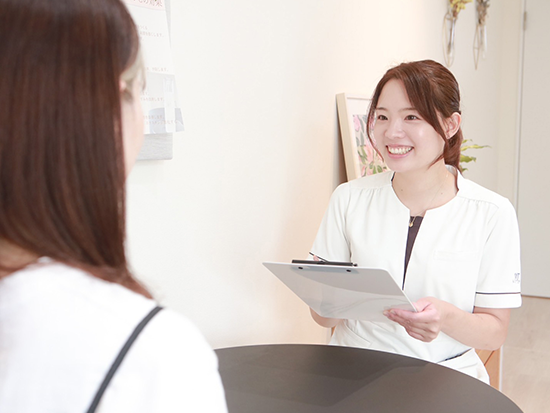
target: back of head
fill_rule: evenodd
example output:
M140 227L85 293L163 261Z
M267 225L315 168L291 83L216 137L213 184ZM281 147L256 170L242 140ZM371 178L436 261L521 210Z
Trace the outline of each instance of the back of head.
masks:
M125 6L118 0L0 0L0 101L3 107L0 113L0 239L41 256L48 256L65 263L83 268L104 279L122 284L134 290L147 294L128 272L124 248L125 226L125 177L121 128L121 103L120 80L122 73L136 62L139 49L139 42L135 26Z
M445 146L443 156L446 164L454 166L460 170L460 148L463 138L461 129L453 136L447 139L441 123L442 119L448 118L455 112L460 114L460 95L459 86L453 74L442 65L432 60L424 60L401 64L388 70L379 82L375 89L368 115L368 134L372 137L372 124L379 98L383 88L388 81L394 79L402 81L410 102L424 120L428 122L445 141Z

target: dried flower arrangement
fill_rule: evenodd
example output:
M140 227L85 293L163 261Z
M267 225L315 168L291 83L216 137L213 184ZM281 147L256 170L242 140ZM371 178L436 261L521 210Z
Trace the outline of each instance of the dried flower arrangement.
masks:
M487 45L487 30L486 26L489 4L489 0L476 0L476 13L477 15L476 30L474 38L474 45L473 49L474 55L474 65L476 70L477 70L480 58L484 59L486 55Z
M489 4L489 0L476 0L477 20L477 24L482 26L486 24L486 21L488 12Z
M472 2L472 0L449 0L450 10L450 12L453 18L456 19L461 10L465 10L466 4Z
M454 50L455 28L460 11L465 9L467 3L474 1L472 0L448 0L449 9L444 18L443 29L444 55L446 66L450 67L454 60Z

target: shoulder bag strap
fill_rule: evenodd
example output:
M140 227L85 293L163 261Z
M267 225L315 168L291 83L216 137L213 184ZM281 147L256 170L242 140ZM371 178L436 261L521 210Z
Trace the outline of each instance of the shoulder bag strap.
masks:
M90 406L87 411L87 413L91 413L95 412L101 400L101 399L111 380L122 362L128 351L138 336L147 324L158 312L162 310L162 307L157 306L150 311L147 315L136 327L120 351L101 384Z

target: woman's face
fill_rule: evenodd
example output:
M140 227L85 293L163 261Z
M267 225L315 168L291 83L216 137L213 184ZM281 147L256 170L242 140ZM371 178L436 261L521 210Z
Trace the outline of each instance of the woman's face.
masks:
M124 155L126 177L129 174L136 160L144 139L144 120L140 97L141 92L143 88L143 80L140 73L133 82L130 91L131 99L123 96L121 106L123 135ZM121 80L121 91L127 88L127 83Z
M422 119L410 102L403 84L400 80L392 79L386 83L381 92L375 114L374 136L377 147L389 168L395 172L426 171L443 152L445 142L442 138L429 123Z

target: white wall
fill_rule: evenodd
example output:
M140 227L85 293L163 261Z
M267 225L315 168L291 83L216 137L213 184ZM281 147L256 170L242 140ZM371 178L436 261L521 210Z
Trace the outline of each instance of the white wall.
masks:
M172 34L180 102L183 110L186 132L176 135L173 161L137 163L128 183L128 239L130 258L137 274L147 283L161 302L189 316L199 327L214 347L274 342L324 342L328 334L311 321L307 308L260 264L264 261L285 261L306 256L334 187L345 179L336 112L335 95L342 92L368 94L388 67L401 61L430 58L443 62L441 34L446 2L429 0L288 0L268 1L246 0L178 0L172 2ZM494 190L514 186L497 174L514 154L508 144L500 151L500 139L514 140L516 136L503 134L502 112L515 110L515 102L502 103L503 98L513 99L516 84L508 84L517 64L517 50L504 50L504 41L516 38L508 31L508 23L515 20L514 8L520 0L492 1L489 18L489 55L475 72L472 51L475 12L472 3L460 16L457 29L457 53L452 69L462 86L464 127L466 136L493 148L476 152L478 164L470 166L469 177ZM510 67L502 69L504 60Z

